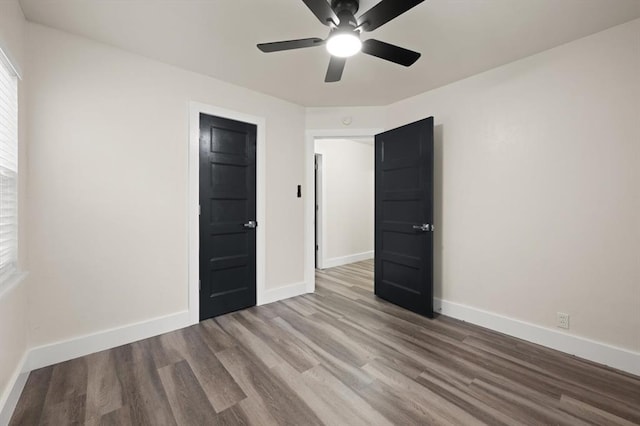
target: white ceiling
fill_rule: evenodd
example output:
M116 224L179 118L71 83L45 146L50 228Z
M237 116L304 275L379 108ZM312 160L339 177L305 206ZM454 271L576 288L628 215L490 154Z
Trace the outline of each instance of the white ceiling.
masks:
M256 43L310 37L327 37L328 28L320 24L301 0L20 0L28 20L80 35L177 66L285 99L306 106L384 105L403 99L619 24L640 17L640 0L428 0L372 33L365 33L363 39L374 38L421 52L422 56L416 64L407 68L362 54L349 59L341 82L329 84L323 82L330 55L321 47L269 54L262 53L255 47ZM361 0L361 13L375 4L377 0Z

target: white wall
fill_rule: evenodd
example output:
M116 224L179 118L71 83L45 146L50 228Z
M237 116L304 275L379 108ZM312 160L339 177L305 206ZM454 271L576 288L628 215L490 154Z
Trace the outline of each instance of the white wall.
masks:
M195 101L266 118L266 224L267 231L266 286L267 290L303 281L303 202L296 197L296 187L303 179L304 108L280 100L45 27L28 24L28 62L30 69L29 155L30 241L33 249L30 254L31 284L29 290L31 345L38 346L187 310L187 173L189 101Z
M371 141L357 141L345 139L316 139L315 144L315 152L322 155L322 217L323 245L322 250L323 260L321 264L323 268L332 267L373 257L374 246L374 150Z
M383 125L385 118L386 107L378 106L372 107L328 107L306 108L306 130L367 129L378 129Z
M640 348L640 19L392 105L388 109L387 129L431 115L436 119L437 199L436 223L440 229L436 297L554 329L558 310L572 315L569 333L639 352Z
M4 410L18 376L21 372L21 362L27 350L27 325L26 284L22 282L7 289L0 294L0 425L13 407Z
M0 47L9 58L14 66L20 70L24 67L24 63L23 57L24 53L23 44L24 46L24 33L25 19L20 6L17 0L4 0L0 2Z
M20 363L27 349L27 307L26 302L27 290L25 281L21 280L0 292L0 424L4 420L4 416L8 413L3 410L17 376L20 372ZM23 60L23 49L25 20L17 0L0 1L0 47L25 78L26 71ZM19 210L19 264L21 269L26 268L27 254L25 216L26 208L26 176L27 164L25 156L26 146L26 131L23 120L26 110L25 94L26 86L23 79L19 84Z

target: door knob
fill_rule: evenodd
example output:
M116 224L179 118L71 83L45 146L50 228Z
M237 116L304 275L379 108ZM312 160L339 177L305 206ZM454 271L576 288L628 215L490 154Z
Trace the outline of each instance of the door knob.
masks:
M420 225L414 225L411 227L415 230L419 230L424 232L428 232L429 230L433 230L433 226L429 224L422 224Z
M251 220L244 224L243 225L244 228L253 229L257 227L257 222L253 220Z

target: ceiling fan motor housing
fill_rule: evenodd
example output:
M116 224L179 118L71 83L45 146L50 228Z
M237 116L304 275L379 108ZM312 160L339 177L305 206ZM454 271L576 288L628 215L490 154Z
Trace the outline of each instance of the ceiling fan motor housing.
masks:
M331 6L335 12L339 19L338 29L354 31L358 25L357 21L354 15L359 10L359 4L357 0L332 0Z
M358 0L332 0L331 5L332 9L339 15L341 11L347 11L354 15L358 12L359 6Z

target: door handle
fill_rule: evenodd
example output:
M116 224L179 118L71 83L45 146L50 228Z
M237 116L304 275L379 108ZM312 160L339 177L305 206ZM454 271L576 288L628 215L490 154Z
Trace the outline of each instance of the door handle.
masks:
M433 225L427 224L423 224L419 225L414 225L411 227L415 230L418 230L424 232L433 231L434 228Z
M249 229L253 229L257 227L257 223L255 220L251 220L244 224L243 223L243 227Z

